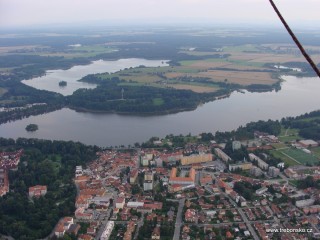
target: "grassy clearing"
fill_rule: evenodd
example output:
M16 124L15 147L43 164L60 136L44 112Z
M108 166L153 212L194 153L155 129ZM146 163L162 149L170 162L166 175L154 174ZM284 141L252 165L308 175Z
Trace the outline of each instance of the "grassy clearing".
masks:
M289 183L294 186L297 187L298 183L298 180L289 180Z
M190 90L194 92L201 93L210 92L214 92L218 90L219 88L220 87L216 87L207 85L200 86L202 85L183 84L169 84L167 85L173 88L178 89Z
M282 126L281 131L279 136L283 136L294 135L298 135L299 131L298 129L290 128L288 129L283 127Z
M4 88L0 88L0 97L4 95L8 90Z
M13 100L2 100L1 102L0 100L0 104L8 104L16 102Z
M282 127L280 135L278 137L281 142L289 142L298 140L302 139L299 135L299 131L298 129L294 129L288 128L290 129L284 129L286 128Z
M163 105L164 101L162 98L154 98L153 101L153 105L155 106L159 106Z

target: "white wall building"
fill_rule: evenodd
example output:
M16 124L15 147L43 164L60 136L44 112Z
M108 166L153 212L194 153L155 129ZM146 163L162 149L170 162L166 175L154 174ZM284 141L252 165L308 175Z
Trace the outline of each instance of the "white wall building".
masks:
M257 161L257 163L258 167L262 169L263 170L268 170L269 166L269 165L257 156L255 154L251 153L249 155L250 160L253 161Z
M108 221L104 230L100 238L100 240L109 240L111 234L114 227L114 221Z
M219 148L215 148L214 150L215 154L225 162L228 162L232 160L231 158L220 149Z

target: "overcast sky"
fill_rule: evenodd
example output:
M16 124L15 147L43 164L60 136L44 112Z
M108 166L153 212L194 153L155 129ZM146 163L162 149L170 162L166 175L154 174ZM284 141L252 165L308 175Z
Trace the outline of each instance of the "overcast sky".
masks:
M106 22L112 24L117 22L122 24L129 23L143 22L148 23L167 23L186 22L190 23L209 22L243 23L247 22L264 24L267 23L280 24L268 0L0 0L0 27L28 26L53 24L60 23L88 23L96 21ZM297 23L306 24L311 26L317 22L320 23L320 0L274 0L287 21L290 23Z

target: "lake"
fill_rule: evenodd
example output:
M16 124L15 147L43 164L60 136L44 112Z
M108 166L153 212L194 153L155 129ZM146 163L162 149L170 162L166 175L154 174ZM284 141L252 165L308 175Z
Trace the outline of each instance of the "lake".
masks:
M95 88L97 85L93 84L78 81L78 80L90 74L104 73L106 72L113 73L122 70L126 68L135 67L142 65L149 67L168 66L167 60L150 60L142 59L133 58L129 59L122 59L115 61L106 61L102 60L94 61L91 64L75 66L69 69L65 70L48 70L44 76L39 77L28 80L23 80L22 82L27 85L38 89L51 91L59 93L65 96L70 95L75 91L80 88ZM60 81L67 81L67 86L63 87L58 86Z
M136 116L113 114L102 114L78 112L66 108L46 114L28 118L5 124L0 125L0 136L14 138L21 137L79 141L88 144L95 144L101 146L110 146L134 144L136 142L142 142L147 140L153 136L163 137L169 134L198 134L204 132L211 132L232 130L251 121L277 119L288 116L295 116L318 109L320 108L320 78L299 78L291 76L284 76L281 90L277 92L274 91L265 93L235 92L228 98L218 100L204 104L193 111L183 112L168 115L156 116ZM32 133L26 131L25 128L30 123L38 124L39 130Z

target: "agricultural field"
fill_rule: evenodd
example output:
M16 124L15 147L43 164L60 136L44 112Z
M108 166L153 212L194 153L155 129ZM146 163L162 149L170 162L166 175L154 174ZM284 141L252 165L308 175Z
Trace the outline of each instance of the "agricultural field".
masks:
M60 56L64 57L68 59L79 57L92 57L96 56L100 54L110 53L118 50L117 48L99 44L101 45L94 45L74 46L70 46L66 49L62 50L55 50L47 46L32 45L8 47L0 47L0 55L17 55L15 54L24 55L34 55L54 57L56 56L60 57Z
M111 74L100 75L100 77L105 79L114 77L118 77L123 80L127 81L131 84L135 83L139 85L144 84L159 87L170 87L178 89L188 89L198 93L205 92L213 92L219 89L218 83L228 83L241 85L245 87L250 85L257 84L271 86L279 82L279 79L275 78L272 73L276 73L277 69L268 68L265 63L271 63L274 61L255 61L255 59L273 55L273 54L261 52L258 46L252 45L241 45L239 46L230 46L223 48L221 52L215 50L203 52L185 49L179 52L193 56L202 57L198 60L183 60L179 61L180 65L176 66L152 68L142 67L131 69L127 69ZM218 54L229 57L221 57L211 58Z
M299 55L294 45L288 44L284 45L278 44L269 44L261 45L248 44L242 45L225 46L220 49L207 49L204 51L200 51L196 48L188 47L182 47L180 53L201 58L198 60L179 60L180 66L165 67L157 68L149 68L121 71L112 75L124 80L129 81L146 84L151 84L163 88L163 84L178 89L189 89L196 92L211 92L216 90L218 86L212 86L210 82L215 83L229 83L242 85L244 87L257 84L271 86L279 82L279 79L274 76L279 71L266 65L279 64L293 61L300 62L304 61L303 56ZM299 139L297 134L290 133L285 136L281 136L281 141L289 141ZM313 47L312 50L319 51L319 54L315 54L315 59L320 58L320 47ZM219 54L222 57L212 57Z
M6 55L12 53L16 53L28 51L33 51L33 49L34 49L40 46L34 45L26 45L24 46L12 46L0 47L0 56L2 55Z
M52 56L50 57L58 56L62 56L68 59L79 57L92 57L96 56L100 54L110 53L117 50L118 49L102 45L90 45L90 46L70 47L68 50L59 52L53 52L47 51L37 53L41 56Z

